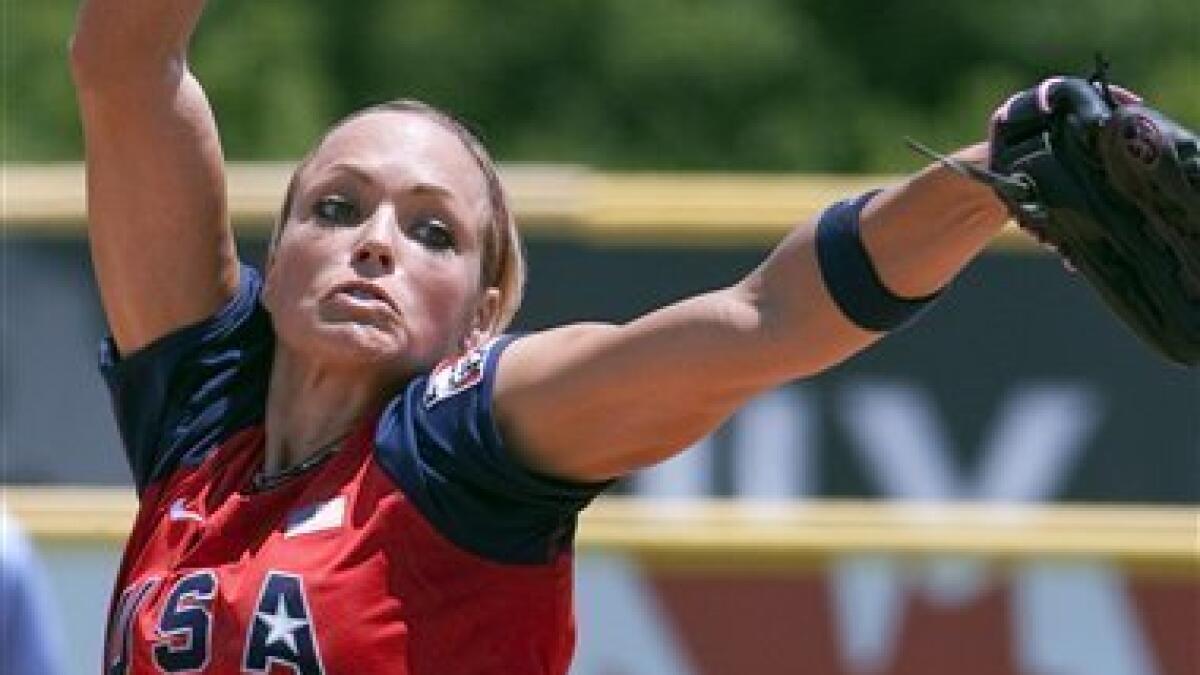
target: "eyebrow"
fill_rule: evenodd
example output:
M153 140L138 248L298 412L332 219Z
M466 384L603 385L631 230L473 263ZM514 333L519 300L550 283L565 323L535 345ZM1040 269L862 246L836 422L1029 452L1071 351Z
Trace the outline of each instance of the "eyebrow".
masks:
M436 183L426 182L419 182L408 186L403 190L408 193L425 194L446 198L455 198L455 193L447 187ZM350 174L364 182L375 182L376 178L371 172L357 165L340 162L329 166L327 170L332 172Z

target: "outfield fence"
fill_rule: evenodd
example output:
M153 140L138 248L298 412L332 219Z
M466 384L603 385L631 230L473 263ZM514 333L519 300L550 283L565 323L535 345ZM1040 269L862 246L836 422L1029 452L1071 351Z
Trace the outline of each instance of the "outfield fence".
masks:
M1200 507L1109 505L1006 504L879 501L664 500L608 497L600 499L583 513L577 540L580 551L615 551L668 562L716 559L736 562L824 560L844 555L871 553L917 557L964 556L993 560L1103 558L1132 569L1147 568L1200 574ZM5 489L5 502L35 538L48 542L121 543L131 528L137 501L130 490L100 488L20 487Z
M1200 666L1200 509L1183 507L1007 505L1002 504L803 501L662 500L603 498L584 512L578 533L576 595L580 640L572 675L744 675L1042 675L1193 675ZM3 501L33 534L56 596L70 673L94 673L101 652L107 602L136 505L130 490L9 487Z

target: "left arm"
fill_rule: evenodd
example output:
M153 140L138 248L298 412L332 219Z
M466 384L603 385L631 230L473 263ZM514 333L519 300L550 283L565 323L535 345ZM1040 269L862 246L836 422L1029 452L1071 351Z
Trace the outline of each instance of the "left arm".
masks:
M792 379L812 375L846 359L883 336L850 322L827 292L818 261L815 228L810 223L793 231L756 270L734 285L662 308L624 325L575 324L531 335L514 342L502 356L495 392L496 417L510 443L530 465L557 476L583 481L614 477L672 456L715 428L751 396ZM1004 207L988 188L936 164L872 198L861 215L861 239L884 286L897 297L922 297L938 291L993 238L1008 217ZM978 144L955 154L962 161L979 162L986 158L986 147Z
M921 297L934 293L946 285L1000 230L1009 217L1006 207L987 186L959 175L941 164L936 164L915 175L903 184L889 188L873 199L864 210L862 228L864 243L878 272L891 291L900 297ZM955 153L954 158L969 164L987 165L987 144L977 144Z

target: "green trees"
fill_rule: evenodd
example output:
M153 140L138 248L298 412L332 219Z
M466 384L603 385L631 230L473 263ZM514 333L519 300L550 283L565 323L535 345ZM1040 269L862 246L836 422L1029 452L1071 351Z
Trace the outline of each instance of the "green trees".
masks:
M268 2L214 0L194 46L193 62L213 98L232 159L297 158L330 120L367 103L402 96L424 98L460 113L479 127L497 156L506 161L570 161L615 168L882 171L910 168L916 161L898 140L905 133L945 148L981 137L987 114L1009 91L1050 73L1087 71L1098 48L1112 58L1115 76L1189 124L1200 124L1200 11L1191 0L1157 0L1151 3L1104 0L1055 1L1025 6L1000 0L872 2L865 0L368 0L295 0ZM2 156L7 160L74 159L81 153L65 54L75 1L6 2Z

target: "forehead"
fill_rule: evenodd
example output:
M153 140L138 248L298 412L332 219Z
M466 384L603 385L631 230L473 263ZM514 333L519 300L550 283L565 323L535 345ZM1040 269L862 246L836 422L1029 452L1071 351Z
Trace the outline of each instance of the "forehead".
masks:
M350 166L367 173L388 188L397 189L417 184L443 187L460 199L472 204L482 203L486 206L488 194L486 181L476 159L455 132L429 115L410 111L372 111L353 118L335 127L322 141L314 153L304 173L311 179L332 171L341 166Z

